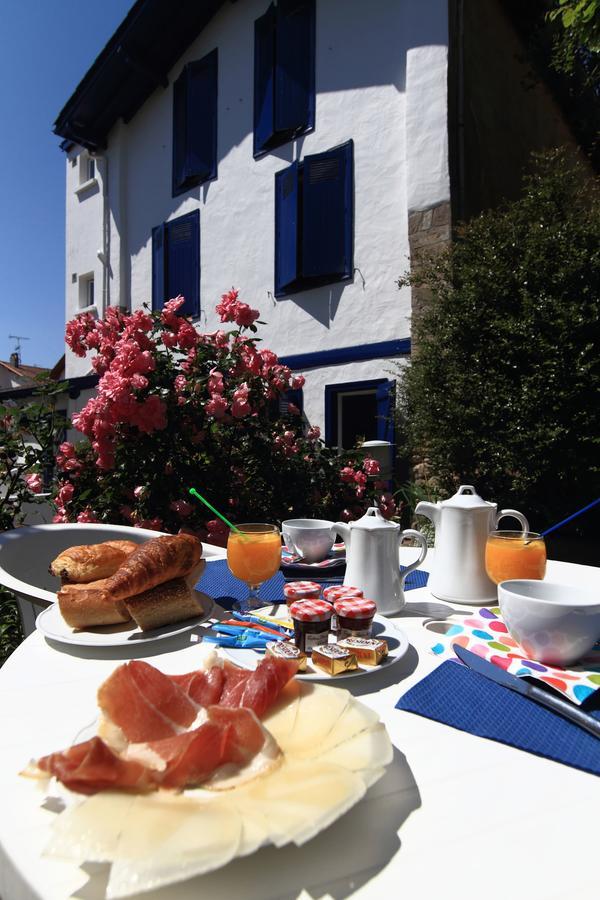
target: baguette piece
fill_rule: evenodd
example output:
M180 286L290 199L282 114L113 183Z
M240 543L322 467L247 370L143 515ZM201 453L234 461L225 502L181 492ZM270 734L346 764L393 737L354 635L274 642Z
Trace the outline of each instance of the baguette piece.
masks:
M202 615L207 606L203 607L199 601L204 597L208 605L211 599L199 592L190 590L185 578L176 578L123 601L129 613L141 630L146 631Z
M63 583L88 583L107 578L114 574L125 560L131 554L140 546L136 542L125 540L114 540L91 545L81 545L68 548L56 557L50 565L49 570L53 575L62 579Z
M107 587L114 601L121 600L135 596L168 581L188 575L200 562L202 551L202 544L198 538L187 534L161 536L141 544L124 562L113 576L108 579Z
M109 579L102 579L86 584L66 584L59 590L57 595L60 611L64 619L69 626L76 629L82 629L102 625L118 624L129 621L131 617L122 601L114 601L107 587Z

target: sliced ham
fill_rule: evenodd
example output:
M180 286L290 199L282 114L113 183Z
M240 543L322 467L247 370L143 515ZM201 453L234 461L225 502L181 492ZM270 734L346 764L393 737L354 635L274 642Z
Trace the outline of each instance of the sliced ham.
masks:
M118 667L98 690L98 703L104 715L121 728L127 740L134 742L149 741L168 737L181 732L193 723L198 713L198 708L182 689L170 678L149 664L141 661L132 661Z
M246 678L226 683L218 705L226 707L245 707L253 710L260 719L277 699L287 683L297 673L298 665L297 660L289 660L265 658L254 671L248 673Z
M54 776L72 791L85 794L92 794L105 790L120 790L140 793L156 790L156 780L153 772L137 762L124 760L117 756L104 742L101 738L95 737L85 742L75 745L64 751L51 754L37 761L38 768Z
M225 676L224 669L220 666L214 666L207 671L198 671L178 676L171 676L171 680L181 688L193 702L203 707L207 707L219 703L225 682Z

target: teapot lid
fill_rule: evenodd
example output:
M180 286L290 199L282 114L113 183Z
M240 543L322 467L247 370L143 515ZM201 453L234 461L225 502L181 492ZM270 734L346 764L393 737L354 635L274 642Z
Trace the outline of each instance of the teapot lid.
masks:
M352 528L359 528L369 530L398 529L399 526L395 523L389 521L385 518L377 507L369 507L366 513L358 520L349 523Z
M442 507L470 509L494 506L495 505L484 500L478 495L474 486L470 485L461 485L457 493L448 499L441 502Z

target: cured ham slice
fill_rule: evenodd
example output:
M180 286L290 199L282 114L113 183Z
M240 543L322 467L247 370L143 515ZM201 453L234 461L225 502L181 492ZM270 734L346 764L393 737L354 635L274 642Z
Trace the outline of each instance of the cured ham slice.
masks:
M38 760L37 767L57 778L70 789L78 793L91 794L106 790L145 792L155 790L159 787L181 789L203 783L219 768L227 764L243 766L259 753L265 743L265 733L259 721L251 711L246 709L227 709L212 705L207 711L208 720L198 728L159 740L148 742L146 747L167 764L162 770L151 768L136 760L124 759L113 752L103 740L97 737L61 752L55 753Z
M193 702L203 707L207 707L219 703L225 682L225 673L223 667L217 665L206 671L199 671L177 676L171 676L171 680L181 688Z
M277 699L288 681L296 674L298 667L298 660L293 660L265 658L254 671L248 673L246 679L239 679L226 682L218 705L231 708L240 707L251 708L260 719Z
M149 664L141 661L132 661L117 668L98 690L98 703L105 716L121 729L129 741L138 742L155 740L172 736L191 726L197 716L198 708L182 689L170 678Z
M243 709L229 710L215 706L208 708L208 721L196 729L162 741L151 742L148 747L167 762L166 769L159 775L162 787L179 789L203 783L218 768L229 763L243 766L260 751L265 741L265 734L259 722L249 710Z
M137 762L120 759L98 736L87 741L73 746L65 751L51 754L40 759L37 763L38 768L54 776L72 791L85 794L92 794L105 790L115 789L140 793L155 790L157 785L153 772Z

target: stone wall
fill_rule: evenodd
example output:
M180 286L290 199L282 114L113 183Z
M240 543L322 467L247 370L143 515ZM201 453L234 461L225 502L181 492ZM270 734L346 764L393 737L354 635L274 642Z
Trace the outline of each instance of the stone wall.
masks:
M446 248L450 243L452 235L451 208L449 202L445 201L427 209L410 211L408 217L411 271L413 275L418 271L419 259L420 255L428 256ZM424 286L413 285L411 289L411 309L413 325L412 348L412 354L416 348L414 333L414 322L426 304L430 295L429 289Z

